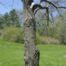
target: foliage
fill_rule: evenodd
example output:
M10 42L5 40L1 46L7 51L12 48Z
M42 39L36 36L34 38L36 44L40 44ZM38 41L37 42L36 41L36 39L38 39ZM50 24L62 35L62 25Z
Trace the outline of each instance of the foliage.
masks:
M3 29L5 25L4 19L3 16L0 16L0 29Z
M11 24L17 27L20 27L19 18L15 9L14 8L11 12L10 10L9 17L10 15Z
M37 38L36 41L37 39L37 44L60 44L59 40L52 37L42 36L37 33L36 36L37 34Z
M23 37L23 30L24 29L15 27L11 26L13 27L7 27L4 29L2 30L4 31L3 35L3 39L10 41L22 43L24 42Z
M4 21L5 25L4 28L6 26L10 26L10 17L8 13L5 13L3 16Z
M4 28L8 26L11 26L20 27L19 16L17 14L16 10L14 9L12 10L8 13L3 14L5 15L0 16L0 28Z
M55 19L55 21L51 23L49 20L49 25L47 28L47 21L42 18L45 18L41 15L44 13L37 12L40 14L36 14L36 27L37 33L37 37L36 41L37 39L37 44L42 44L40 43L44 44L42 43L48 43L46 44L51 43L49 44L53 43L53 44L57 42L58 45L58 42L62 44L66 44L66 28L65 30L66 26L66 20L64 19L64 20L60 18L62 17L57 16L58 17L55 17L54 21ZM17 14L16 10L12 9L14 10L12 10L8 13L3 14L5 15L0 15L0 38L5 35L3 35L4 33L5 32L9 29L12 31L11 28L12 28L13 29L12 27L18 28L17 29L15 32L17 35L18 32L17 31L21 29L19 27L23 24L18 21L22 21L23 19L23 22L25 18L22 18L20 15L21 19L22 20L19 20L19 16ZM62 16L63 19L64 17L65 19L66 13L63 13L63 18ZM22 39L21 36L17 39L20 40L17 42L21 42L20 39ZM15 35L12 35L13 38L15 42L16 40L14 38L16 37L13 37ZM6 40L11 40L11 38L10 38ZM11 35L9 34L8 34L6 35ZM50 39L49 41L47 40ZM10 29L10 25L11 27Z
M60 41L61 43L66 44L66 22L65 21L61 22L63 21L58 21L57 24L57 29L56 27L57 31L57 37Z
M57 42L61 43L61 44L66 44L66 29L65 28L66 28L66 19L65 19L66 13L64 13L62 14L63 16L62 17L61 16L59 17L59 16L55 17L55 19L54 19L55 21L54 22L49 22L49 26L46 25L46 21L45 20L39 20L36 22L36 25L37 25L37 31L39 33L39 36L38 36L39 38L38 38L39 40L43 40L43 42L47 41L48 39L50 39L48 42L48 43L53 43L54 44L53 42L55 42L57 40ZM51 42L51 39L53 42ZM47 38L45 39L45 38ZM44 41L44 40L46 40ZM40 36L40 37L39 36ZM42 36L43 36L43 37ZM41 37L42 37L42 38ZM42 39L43 38L43 39ZM40 42L41 42L41 41ZM49 42L50 41L50 42Z

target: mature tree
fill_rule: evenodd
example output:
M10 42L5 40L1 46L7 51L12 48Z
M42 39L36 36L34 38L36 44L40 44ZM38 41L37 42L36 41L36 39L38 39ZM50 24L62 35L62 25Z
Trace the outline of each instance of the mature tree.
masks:
M0 16L0 29L4 28L4 22L5 24L3 16Z
M25 66L39 66L39 58L40 58L40 53L36 47L36 22L35 22L35 15L37 11L38 11L39 9L45 9L46 10L46 16L47 16L47 19L49 21L49 7L47 5L44 7L42 5L39 4L34 4L34 3L32 3L33 2L33 0L22 0L23 3L24 3L25 15L27 15L25 16L25 23L24 23L24 33L25 33L25 37L24 40L25 40L25 55L24 55L24 59L25 59ZM48 1L48 0L42 0L50 5L56 8L57 10L58 8L64 8L64 7L58 7L53 3L51 1ZM36 8L39 8L39 9ZM48 25L48 22L47 25ZM42 2L42 1L41 2ZM32 6L31 5L32 5ZM30 7L31 6L31 7ZM37 9L37 10L36 10Z
M14 26L19 27L20 26L19 19L19 18L15 9L14 9L12 10L11 10L9 14L10 20L10 24Z
M17 14L16 10L14 9L12 10L8 13L5 13L3 16L4 22L6 27L7 26L12 26L19 27L20 26L19 17Z
M5 25L4 28L6 26L10 26L10 17L8 13L5 13L3 16L4 21Z
M25 0L23 1L26 15L25 17L24 30L25 36L24 41L25 39L25 55L24 53L25 66L39 66L39 58L40 54L38 49L36 47L36 24L34 16L34 14L30 8L30 4L32 3L29 3L33 0Z
M58 18L56 24L56 36L55 37L59 39L61 44L65 44L66 46L66 18L65 20L66 13L63 14L63 19L59 18L61 17L56 17Z

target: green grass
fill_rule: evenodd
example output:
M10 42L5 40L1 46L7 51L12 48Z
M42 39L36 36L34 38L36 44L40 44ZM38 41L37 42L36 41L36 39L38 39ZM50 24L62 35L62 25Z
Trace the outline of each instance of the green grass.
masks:
M24 66L23 58L24 50L23 46L21 44L9 42L4 41L0 41L0 66Z
M24 66L24 62L23 59L24 57L23 58L24 53L24 49L23 45L16 43L9 42L1 40L0 41L0 66ZM41 57L40 62L40 66L66 66L66 58L64 58L64 56L66 53L66 46L60 45L39 45L38 47L40 50L41 55L40 59Z
M41 52L41 56L40 59L41 57L40 62L40 66L66 66L66 58L64 58L64 56L66 53L66 46L58 45L46 45L44 46L39 46Z

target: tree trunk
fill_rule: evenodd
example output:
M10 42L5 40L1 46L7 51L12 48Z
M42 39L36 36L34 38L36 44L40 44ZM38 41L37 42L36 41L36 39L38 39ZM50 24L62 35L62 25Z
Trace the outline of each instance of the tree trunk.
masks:
M25 33L24 38L25 42L24 40L25 44L25 51L24 56L25 66L39 66L39 59L40 55L39 51L36 47L36 23L34 18L32 14L31 15L31 10L29 11L30 10L26 10L26 19L24 25L24 35Z

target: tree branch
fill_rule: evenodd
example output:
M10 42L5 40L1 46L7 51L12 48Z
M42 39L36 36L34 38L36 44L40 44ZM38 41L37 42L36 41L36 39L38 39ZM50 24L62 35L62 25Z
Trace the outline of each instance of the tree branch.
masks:
M56 9L61 8L66 9L66 7L62 6L57 7L54 3L51 2L46 0L45 2L46 2L55 7Z
M61 8L66 9L66 7L61 6L59 7L56 8Z

